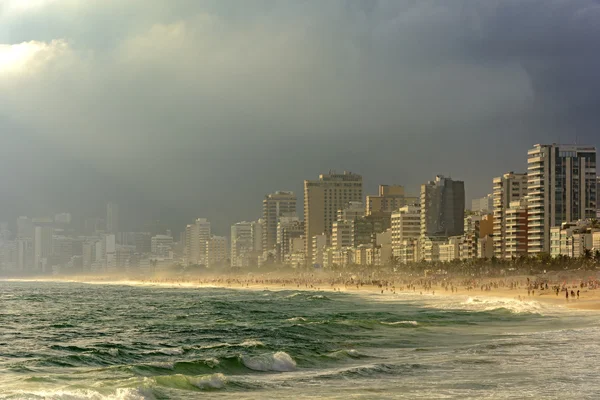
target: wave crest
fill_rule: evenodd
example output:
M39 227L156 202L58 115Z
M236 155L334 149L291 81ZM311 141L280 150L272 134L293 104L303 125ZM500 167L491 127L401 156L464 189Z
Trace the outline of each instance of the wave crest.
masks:
M243 364L248 368L255 371L270 372L268 371L281 372L288 372L296 370L296 361L288 354L279 350L279 352L250 357L251 356L242 356L241 359Z

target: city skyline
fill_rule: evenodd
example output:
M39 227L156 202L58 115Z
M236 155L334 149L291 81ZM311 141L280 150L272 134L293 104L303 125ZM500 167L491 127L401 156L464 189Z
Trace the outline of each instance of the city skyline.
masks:
M592 0L579 0L561 4L536 1L530 3L491 1L484 3L428 1L406 3L377 1L285 2L247 1L241 6L222 1L143 1L89 3L81 0L4 1L0 7L0 111L0 179L4 185L0 220L12 221L20 215L44 215L64 208L76 215L101 214L108 199L130 210L121 221L126 225L139 225L165 214L172 230L198 215L210 216L218 234L226 234L230 225L256 213L253 200L279 189L302 193L302 180L331 169L359 171L366 181L365 193L376 194L379 183L400 184L413 193L422 182L439 173L468 181L466 201L489 194L489 177L526 168L520 154L534 143L583 143L598 146L598 81L594 75L600 65L597 37L600 22Z

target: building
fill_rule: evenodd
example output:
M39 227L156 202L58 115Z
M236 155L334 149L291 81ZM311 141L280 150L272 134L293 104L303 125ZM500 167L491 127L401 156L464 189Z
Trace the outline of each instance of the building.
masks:
M324 234L320 234L322 235L317 235L312 238L312 251L313 257L312 262L313 266L322 267L324 262L325 252L326 249L329 245L329 237Z
M449 237L447 241L438 243L439 257L437 261L444 262L451 262L460 259L460 250L461 246L462 236L457 236L453 237Z
M574 258L582 257L587 252L585 251L594 249L594 232L590 229L591 225L591 221L579 220L581 221L564 223L559 227L552 227L550 230L550 255L553 257L564 256Z
M163 258L172 258L173 242L173 237L166 235L156 235L151 238L151 252L153 256ZM135 250L137 246L128 246Z
M17 238L28 238L33 239L34 233L34 227L33 222L30 218L23 216L17 217Z
M506 212L510 204L523 198L527 195L528 179L526 173L519 173L509 172L501 176L493 179L493 212L494 218L493 225L494 256L500 259L506 259L511 258L512 254L508 254L506 250L507 235L506 234Z
M32 270L34 263L34 253L33 242L32 238L20 238L16 240L17 252L17 262L16 267L19 272L29 272Z
M332 233L331 240L331 246L336 249L341 249L347 247L354 247L354 238L353 233L354 221L338 220L333 223Z
M353 221L357 219L365 216L365 210L364 203L360 202L349 202L345 208L338 210L337 215L337 220L344 221Z
M321 174L318 180L304 180L304 199L305 237L308 238L324 233L328 235L332 234L333 223L337 220L337 214L338 210L343 209L351 202L358 202L362 201L363 191L363 185L362 176L348 172L341 174L331 172L328 174ZM307 260L312 260L312 244L310 240L306 240L305 249Z
M379 213L384 212L389 214L406 205L411 205L418 204L420 198L413 196L406 196L404 187L400 185L379 185L379 192L377 196L370 195L366 197L366 216L370 215L374 213Z
M415 239L420 237L420 207L413 205L408 205L398 209L398 210L392 213L391 218L391 245L395 255L398 256L396 253L400 247L404 245L404 242L408 239Z
M289 253L286 253L284 263L294 268L302 267L306 265L305 249L306 245L306 241L303 235L289 239ZM312 248L312 242L311 245Z
M393 250L393 254L399 264L403 264L414 263L421 261L421 246L418 238L410 238L408 239L404 239L400 244L396 244L396 246Z
M464 233L464 223L465 195L464 182L460 181L456 181L442 176L436 176L435 180L422 185L421 190L421 238L432 237L444 237L459 236Z
M471 205L471 211L477 213L489 213L493 212L493 194L489 194L481 198L477 198L472 200Z
M221 265L225 265L227 261L227 238L220 236L211 236L206 242L206 261L207 259L206 267L212 268Z
M207 251L206 244L211 236L211 224L206 218L198 218L194 223L186 226L186 241L185 254L188 264L201 265L206 265L207 261L206 255Z
M528 253L532 255L544 252L550 254L550 229L565 223L586 219L595 218L597 205L596 192L597 179L596 164L596 148L592 146L570 145L546 145L536 144L528 153Z
M277 227L280 217L287 216L295 216L296 214L297 199L295 193L288 191L278 191L274 193L266 195L263 201L263 238L262 242L263 252L275 251L275 249L277 238Z
M120 232L119 227L120 229L119 222L119 207L116 203L109 202L107 205L106 229L106 232L109 233L116 234Z
M478 239L477 246L477 257L481 259L490 259L494 257L494 246L493 237L489 236L485 236Z
M512 201L507 209L503 211L503 228L504 242L502 247L503 251L503 258L508 259L517 258L528 255L528 205L527 196L516 201ZM495 241L495 250L498 248Z
M63 213L55 214L54 219L55 223L61 225L70 225L72 221L72 217L70 213Z
M391 228L391 214L384 212L377 212L353 221L353 245L358 246L363 244L368 245L373 244L378 233L382 233Z
M297 245L295 251L292 242L299 238L303 238L305 230L304 222L299 220L297 217L281 217L278 226L277 248L276 257L277 261L281 263L285 263L285 261L292 252L297 251Z
M241 268L258 265L258 257L262 255L262 242L263 238L262 231L262 225L261 221L257 221L247 222L245 221L234 224L231 228L231 241L230 260L232 268Z
M51 226L41 225L34 226L34 239L33 243L34 251L34 257L33 270L37 273L45 273L50 272L47 268L48 259L52 253L52 249L53 229Z

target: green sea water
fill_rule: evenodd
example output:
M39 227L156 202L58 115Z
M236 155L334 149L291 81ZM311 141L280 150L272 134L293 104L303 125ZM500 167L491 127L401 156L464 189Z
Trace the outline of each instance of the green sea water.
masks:
M238 399L321 398L330 399L447 398L452 399L597 398L600 391L597 375L600 358L600 324L597 313L545 307L539 303L494 298L425 296L410 294L387 295L284 291L261 291L153 286L136 286L46 282L0 282L0 399L174 399L225 398Z

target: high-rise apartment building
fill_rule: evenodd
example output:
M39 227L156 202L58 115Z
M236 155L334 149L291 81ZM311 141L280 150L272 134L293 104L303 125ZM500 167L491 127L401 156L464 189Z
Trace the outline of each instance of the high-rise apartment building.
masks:
M296 211L297 199L295 193L288 191L276 191L278 192L266 195L263 201L263 252L275 251L277 236L277 225L281 216L296 216Z
M404 245L406 239L417 239L420 235L420 207L412 205L408 205L400 208L391 215L391 242L392 250L398 253L400 248Z
M512 254L509 255L506 250L507 237L506 230L506 212L512 202L517 201L527 196L528 178L526 173L519 173L509 172L493 179L493 230L494 252L495 257L502 259L510 258Z
M528 200L526 196L518 200L511 202L509 206L504 212L504 251L503 258L510 259L528 255Z
M206 242L206 266L210 268L221 265L224 265L227 259L227 238L220 236L211 236Z
M360 202L349 202L345 208L338 210L337 215L337 220L342 221L353 221L357 219L361 218L365 216L365 210L364 203Z
M48 258L52 253L53 227L46 225L37 225L34 229L34 240L33 244L34 248L34 272L41 273L47 272L47 264Z
M187 225L186 230L186 243L185 252L188 263L193 264L206 265L207 260L206 255L207 249L206 244L211 236L211 224L206 218L197 218L194 224Z
M596 214L597 201L596 194L597 177L596 164L596 148L592 146L572 145L546 145L536 144L528 153L528 254L533 255L544 252L550 254L550 229L560 225L565 222L572 222L582 219L594 218Z
M304 180L304 195L305 243L306 260L312 260L312 237L324 233L331 236L333 223L337 218L337 214L338 210L343 209L351 202L358 202L362 201L363 191L363 185L362 176L348 172L341 174L331 172L328 174L321 174L318 180Z
M258 257L262 251L262 225L260 221L254 221L250 222L242 221L231 226L231 242L230 259L232 267L237 268L247 267L253 265L257 265Z
M419 203L419 198L412 196L406 196L404 187L400 185L379 185L379 192L377 196L370 195L366 197L366 216L380 212L391 213L397 210L397 209L406 205L413 205Z
M464 186L464 182L458 181L439 175L433 180L421 186L421 238L434 237L449 237L462 235L464 231L465 191Z
M109 202L107 205L106 229L107 233L116 234L120 232L119 228L119 207L116 203Z
M473 199L471 203L471 211L478 213L489 213L493 211L493 193L488 195L480 198Z

